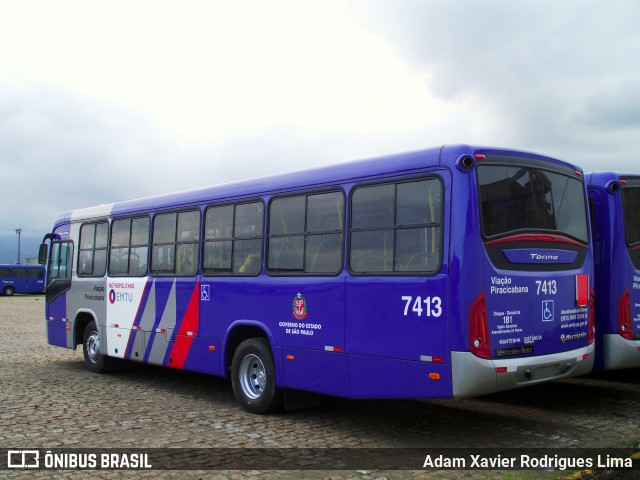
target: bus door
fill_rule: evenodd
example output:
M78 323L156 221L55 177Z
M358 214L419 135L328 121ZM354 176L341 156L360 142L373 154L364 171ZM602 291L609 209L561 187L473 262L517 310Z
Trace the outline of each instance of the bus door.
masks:
M407 397L446 396L452 387L445 371L449 362L447 318L447 271L444 236L444 200L450 184L449 173L356 186L351 193L349 270L352 275L347 279L346 344L350 357L351 393L353 397Z
M46 302L47 336L49 344L70 348L74 347L67 310L67 293L71 287L73 256L73 243L68 240L57 240L52 242L47 271Z

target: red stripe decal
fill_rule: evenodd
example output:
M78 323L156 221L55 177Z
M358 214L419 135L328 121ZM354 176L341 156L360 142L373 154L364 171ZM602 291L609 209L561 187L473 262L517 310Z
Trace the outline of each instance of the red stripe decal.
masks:
M179 369L183 368L192 344L194 336L187 336L187 332L193 332L197 333L199 321L199 292L200 290L199 281L197 281L193 291L185 314L175 338L173 347L170 354L171 362L166 366Z

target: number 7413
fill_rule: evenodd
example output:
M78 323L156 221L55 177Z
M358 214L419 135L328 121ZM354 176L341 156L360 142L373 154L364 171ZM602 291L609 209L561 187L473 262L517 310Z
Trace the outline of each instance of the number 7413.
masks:
M440 317L443 311L441 298L437 296L423 297L419 296L415 297L411 296L402 296L402 301L405 302L404 311L404 316L408 316L412 313L418 316L435 317Z

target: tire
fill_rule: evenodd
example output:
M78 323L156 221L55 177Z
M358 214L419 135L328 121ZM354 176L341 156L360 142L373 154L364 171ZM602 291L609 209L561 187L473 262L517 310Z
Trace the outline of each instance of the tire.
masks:
M237 400L244 409L255 414L262 414L276 411L281 409L283 404L283 392L276 385L276 379L274 362L269 343L265 338L252 338L242 342L235 351L231 368L233 389Z
M6 286L3 292L3 294L6 296L13 296L15 292L15 288L11 286Z
M109 364L109 358L103 355L100 351L100 346L101 342L99 332L94 321L93 320L86 326L83 337L83 354L86 367L91 371L95 373L101 373L107 371Z

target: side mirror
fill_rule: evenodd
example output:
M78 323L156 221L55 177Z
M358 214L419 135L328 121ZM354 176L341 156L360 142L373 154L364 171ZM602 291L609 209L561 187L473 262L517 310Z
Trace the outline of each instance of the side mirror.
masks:
M48 249L47 244L43 243L42 243L39 248L38 261L39 264L43 265L47 263Z

